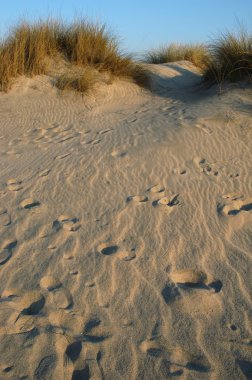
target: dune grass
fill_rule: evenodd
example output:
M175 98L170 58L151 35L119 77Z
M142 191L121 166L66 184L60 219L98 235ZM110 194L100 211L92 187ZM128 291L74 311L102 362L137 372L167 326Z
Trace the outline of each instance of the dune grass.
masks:
M211 83L220 83L224 81L236 82L243 79L252 79L252 34L247 32L244 28L236 34L228 32L213 40L209 47L209 57L204 72L204 81Z
M104 25L97 25L84 20L82 20L69 25L62 22L54 21L42 21L32 24L24 22L20 24L15 28L11 30L7 38L0 43L0 90L6 91L11 87L12 79L22 75L32 76L39 74L47 74L49 62L48 58L60 57L70 65L79 66L83 68L92 67L100 72L109 72L112 76L125 77L129 78L142 85L147 83L146 71L138 65L134 63L131 57L123 55L120 51L117 38L107 31ZM84 70L82 76L74 74L70 80L69 74L65 80L56 80L56 85L70 87L70 83L74 83L73 87L80 91L85 91L85 88L90 88L93 83L93 78L90 74L90 70ZM89 86L88 84L89 79L91 81Z
M23 22L11 30L8 36L0 42L0 90L6 91L11 87L14 78L23 75L30 76L42 74L47 74L53 76L50 65L57 69L56 60L64 63L54 75L56 86L61 89L73 89L77 91L86 92L94 87L100 73L107 73L109 79L106 83L111 83L114 77L121 77L129 79L147 88L150 84L148 69L142 64L134 62L131 56L122 54L116 37L108 31L104 25L99 25L83 20L70 24L59 21L48 20L36 22L32 24ZM146 53L144 61L148 63L161 63L174 62L182 60L188 60L201 69L204 81L208 83L220 83L224 81L237 81L241 79L252 77L252 34L247 32L243 29L238 34L226 33L215 39L208 46L201 44L171 44Z
M198 44L172 44L150 51L145 54L145 62L158 64L185 60L192 62L196 66L200 68L202 72L204 81L209 84L219 84L225 81L236 82L243 79L248 79L252 82L252 34L242 27L238 33L231 33L229 32L222 34L208 45Z
M94 70L90 68L85 68L83 71L78 73L76 72L65 73L58 76L55 83L56 87L63 91L64 90L74 90L78 92L85 93L93 89L95 84L97 80L97 72Z
M174 43L167 46L163 46L157 49L147 52L144 59L146 63L158 64L163 63L174 62L182 60L186 60L192 62L196 66L202 69L205 67L205 62L208 56L208 52L206 47L202 44L176 44Z
M21 75L26 75L30 76L38 74L44 74L46 71L45 62L45 58L57 52L57 35L56 24L43 23L39 23L35 25L31 25L24 23L13 29L7 38L0 45L0 90L6 90L10 87L11 79Z

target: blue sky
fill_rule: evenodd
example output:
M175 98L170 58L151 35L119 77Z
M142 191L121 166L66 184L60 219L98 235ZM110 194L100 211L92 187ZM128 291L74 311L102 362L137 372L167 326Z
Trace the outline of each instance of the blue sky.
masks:
M126 52L143 52L148 49L171 42L206 42L218 32L237 29L237 18L252 30L252 0L129 0L125 1L115 0L37 0L0 0L0 34L4 35L10 26L22 18L30 20L45 18L49 15L53 17L60 17L66 20L71 20L81 15L98 22L106 23L109 28L120 37L121 45Z

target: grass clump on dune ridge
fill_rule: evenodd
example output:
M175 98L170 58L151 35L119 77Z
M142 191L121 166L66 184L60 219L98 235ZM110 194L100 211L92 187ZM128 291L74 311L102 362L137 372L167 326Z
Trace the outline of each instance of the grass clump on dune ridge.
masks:
M76 90L76 91L85 93L93 89L97 79L97 72L94 70L89 68L85 68L82 72L71 72L62 74L57 77L55 85L61 90Z
M92 76L87 68L109 73L113 76L126 77L130 78L142 85L142 79L145 75L145 70L135 64L129 56L124 56L119 49L117 39L108 32L105 27L90 23L84 20L68 25L61 22L50 21L38 22L34 24L22 23L11 31L9 35L0 45L0 89L5 91L10 88L12 79L22 75L30 76L48 73L48 58L60 57L70 65L77 66L84 69L81 77L75 73L72 79L77 75L75 84L76 88L81 91L85 89L87 82ZM55 83L63 85L58 79Z
M207 50L205 46L201 44L176 44L174 43L167 46L160 47L160 48L146 53L145 58L146 63L158 64L163 63L174 62L182 60L186 60L192 62L196 66L202 69L205 67L205 62L208 56Z
M235 82L244 79L252 80L252 33L247 32L244 28L241 28L240 32L236 34L228 32L223 34L218 38L214 40L209 45L195 44L172 44L146 53L145 60L148 63L152 63L156 64L172 62L183 60L189 61L201 69L203 76L203 80L207 83L212 84L216 83L220 84L224 81L228 81Z
M30 76L38 74L44 74L46 71L45 62L45 58L56 53L57 49L57 33L56 24L43 23L39 23L35 25L31 25L24 23L13 29L9 36L0 44L0 90L7 90L10 86L11 79L21 75L26 75Z
M209 47L209 57L204 73L204 81L211 83L220 83L226 80L233 82L248 78L251 80L252 76L252 34L250 34L244 30L235 35L229 32L220 36L219 38L215 39Z

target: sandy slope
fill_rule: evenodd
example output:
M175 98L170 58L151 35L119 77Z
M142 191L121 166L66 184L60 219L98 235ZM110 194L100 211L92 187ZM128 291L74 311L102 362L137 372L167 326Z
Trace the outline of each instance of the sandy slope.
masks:
M252 379L252 280L251 271L252 249L252 149L251 90L234 88L219 97L214 90L201 89L198 85L199 76L188 63L153 66L154 93L150 94L129 83L119 82L109 87L100 88L97 95L86 99L71 94L59 96L46 77L21 80L9 94L0 94L0 295L0 379L79 379L83 380L146 379L217 379Z

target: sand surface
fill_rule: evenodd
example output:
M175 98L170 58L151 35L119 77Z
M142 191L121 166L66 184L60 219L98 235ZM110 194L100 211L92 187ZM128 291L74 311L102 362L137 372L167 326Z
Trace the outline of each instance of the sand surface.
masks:
M121 81L100 88L88 98L71 94L59 95L47 77L21 79L8 94L0 94L0 350L0 379L71 380L139 380L183 379L198 380L223 380L252 379L252 121L252 90L245 87L232 86L219 97L215 89L206 90L199 86L200 76L191 64L183 63L153 66L153 93L139 89L136 85Z

